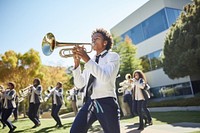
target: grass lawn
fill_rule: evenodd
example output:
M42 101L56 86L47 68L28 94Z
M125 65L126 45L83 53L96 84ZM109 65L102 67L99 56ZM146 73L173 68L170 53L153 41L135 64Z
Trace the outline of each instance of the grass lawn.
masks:
M46 133L44 132L49 133L47 132L54 133L69 133L70 128L73 121L72 119L62 119L63 127L61 128L54 128L55 122L53 119L41 119L41 126L34 129L32 129L30 128L34 125L33 124L30 120L26 118L27 119L20 119L16 122L12 123L18 128L15 131L15 133ZM177 112L152 112L153 122L154 125L167 124L177 123L182 122L189 122L200 123L200 112L194 111L185 111L179 112L181 111ZM138 117L134 117L134 118L122 119L121 118L120 123L138 123ZM98 122L94 122L96 123L92 126L94 127L89 130L92 132L94 132L100 130L101 128ZM0 129L0 132L3 133L7 133L9 130L7 126L5 129Z

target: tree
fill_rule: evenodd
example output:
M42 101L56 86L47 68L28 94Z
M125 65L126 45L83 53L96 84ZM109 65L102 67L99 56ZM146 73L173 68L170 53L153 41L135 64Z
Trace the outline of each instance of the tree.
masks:
M39 70L41 66L41 62L39 54L40 53L32 49L29 50L29 51L22 55L23 54L19 53L18 54L12 50L5 52L4 55L1 55L2 63L2 65L0 65L0 76L1 82L5 84L6 83L10 81L14 81L16 85L16 91L19 92L19 90L20 90L27 87L30 83L31 85L33 81L33 78L38 77L42 79L42 75L43 75ZM27 100L25 97L25 99L21 105L24 105L23 107L24 109L24 115L25 113L25 108L27 105ZM20 106L20 107L21 108L23 106Z
M135 44L134 46L130 38L128 36L126 37L124 42L119 42L119 39L117 39L117 42L114 38L115 41L113 42L118 43L117 46L115 44L116 49L115 50L120 56L120 74L121 78L120 76L121 81L124 80L125 75L128 73L132 74L134 70L138 69L142 70L141 61L140 59L136 58L136 49Z
M193 3L189 4L184 7L184 11L181 14L177 20L171 27L165 39L163 66L164 71L169 77L173 79L196 74L200 74L200 0L193 0Z

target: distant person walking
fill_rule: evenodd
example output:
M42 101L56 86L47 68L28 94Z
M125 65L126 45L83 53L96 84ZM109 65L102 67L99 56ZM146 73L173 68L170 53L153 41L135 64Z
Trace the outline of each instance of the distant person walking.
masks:
M144 129L144 121L142 120L146 118L145 117L143 113L143 111L144 109L144 112L147 116L148 122L150 124L152 124L152 119L150 115L149 110L147 108L147 101L145 99L145 95L144 97L143 91L147 83L146 78L144 74L141 70L135 70L133 73L133 97L134 101L133 99L135 106L136 104L136 109L139 116L139 126L138 130L142 130ZM145 122L146 125L147 123L147 122Z

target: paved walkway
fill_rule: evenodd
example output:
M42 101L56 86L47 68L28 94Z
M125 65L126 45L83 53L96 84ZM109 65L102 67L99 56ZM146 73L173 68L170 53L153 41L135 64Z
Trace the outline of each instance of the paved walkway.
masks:
M186 122L182 122L180 123L168 124L154 125L148 126L143 129L145 130L139 131L141 130L137 130L138 126L138 124L133 124L135 125L128 123L120 123L121 129L121 133L191 133L193 132L200 133L200 123L192 123ZM150 108L151 112L158 112L175 111L189 111L200 111L200 107L198 106L194 106L192 107L168 107L154 108ZM69 114L62 115L61 118L68 119L74 119L74 114L72 113L67 113ZM96 127L95 125L94 128L97 127L98 131L96 132L94 132L94 130L88 133L103 133L103 132L100 125L98 123ZM98 130L100 129L101 131Z
M181 122L181 123L168 124L154 125L149 126L145 127L143 131L137 130L137 129L139 125L137 124L124 123L120 123L121 129L121 133L185 133L198 132L200 133L200 123ZM94 124L93 129L94 130L87 133L103 133L104 133L101 128L101 127L97 121L97 124ZM73 120L74 118L75 117L65 118ZM96 127L97 129L97 131L95 132L94 131ZM100 132L99 130L100 128Z
M154 125L146 127L143 131L141 131L137 130L138 126L139 125L131 125L130 123L128 124L121 124L121 133L190 133L195 131L199 131L200 133L200 123L190 123L184 122L182 123L168 124L158 125Z

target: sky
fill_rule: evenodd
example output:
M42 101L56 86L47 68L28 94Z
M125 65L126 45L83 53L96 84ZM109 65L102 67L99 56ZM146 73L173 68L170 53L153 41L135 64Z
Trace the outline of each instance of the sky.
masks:
M73 58L63 58L59 56L59 51L62 49L68 47L60 47L55 49L53 53L49 56L45 56L42 52L41 45L42 47L42 40L46 33L51 32L55 35L56 41L60 42L91 43L91 33L97 28L104 28L108 31L144 4L149 0L0 0L0 54L4 54L7 50L13 50L17 53L21 53L23 54L27 52L32 48L40 53L41 60L43 65L56 66L68 67L73 65ZM95 52L93 52L88 55L93 56Z

